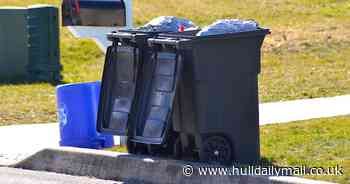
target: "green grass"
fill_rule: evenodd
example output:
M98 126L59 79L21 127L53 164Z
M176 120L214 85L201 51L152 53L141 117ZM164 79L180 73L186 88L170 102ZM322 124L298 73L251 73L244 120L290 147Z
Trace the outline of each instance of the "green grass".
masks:
M172 15L189 18L202 26L209 24L218 18L237 18L256 19L264 26L272 29L272 35L268 36L263 47L262 70L260 77L260 98L263 102L341 95L350 93L350 39L350 18L350 1L342 0L253 0L242 1L222 0L194 0L188 1L170 0L165 3L160 3L156 0L134 0L134 15L136 25L140 25L157 16L164 15ZM50 122L56 121L55 98L54 86L47 84L22 84L12 85L0 84L0 125L19 123ZM61 33L61 51L64 68L63 74L65 82L75 82L94 81L100 79L104 56L93 42L89 40L77 40L63 27ZM38 3L59 4L60 0L34 0L30 1L20 0L0 0L0 6L21 6Z
M341 117L318 119L296 122L280 125L273 125L263 126L261 129L261 147L262 155L275 165L282 166L299 166L304 165L308 167L324 167L322 168L332 167L338 165L343 167L344 171L344 176L320 176L308 177L310 178L330 181L344 183L350 183L350 141L349 137L350 133L350 116Z
M0 84L0 125L4 125L31 123L56 122L56 107L55 86L45 83L38 83L36 84ZM74 39L66 29L62 29L62 37L61 44L62 54L61 61L64 66L63 74L64 78L64 82L75 82L96 81L101 77L103 62L103 54L94 43L92 40L80 40Z
M128 152L127 148L125 147L127 146L117 146L110 148L104 150L109 151L124 153Z
M276 166L292 167L305 166L308 168L315 167L321 167L325 168L339 166L343 168L344 172L344 176L303 176L312 179L343 183L350 183L350 141L349 137L350 133L350 116L345 116L343 117L339 117L301 121L284 124L262 126L260 130L261 135L261 153L267 162L271 163ZM126 147L116 147L108 150L110 151L127 152Z

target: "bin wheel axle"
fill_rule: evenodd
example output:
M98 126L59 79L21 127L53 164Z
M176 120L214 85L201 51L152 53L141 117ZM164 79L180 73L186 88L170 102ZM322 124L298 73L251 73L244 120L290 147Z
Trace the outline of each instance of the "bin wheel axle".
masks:
M225 137L219 136L213 136L206 139L205 139L199 152L199 156L201 160L206 161L218 163L226 163L231 161L232 159L232 149L229 139L228 141Z

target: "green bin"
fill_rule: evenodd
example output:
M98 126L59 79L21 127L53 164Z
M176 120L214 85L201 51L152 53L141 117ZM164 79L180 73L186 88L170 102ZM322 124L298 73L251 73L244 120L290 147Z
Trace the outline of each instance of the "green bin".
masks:
M28 33L26 28L27 20L27 8L11 7L1 7L0 10L0 80L7 80L17 78L21 78L26 76L27 72L26 66L28 65L28 54L27 41Z
M12 81L18 79L34 81L57 81L61 80L60 72L62 68L60 63L59 36L59 29L58 10L56 7L49 5L35 5L27 8L9 7L0 8L0 57L0 80Z

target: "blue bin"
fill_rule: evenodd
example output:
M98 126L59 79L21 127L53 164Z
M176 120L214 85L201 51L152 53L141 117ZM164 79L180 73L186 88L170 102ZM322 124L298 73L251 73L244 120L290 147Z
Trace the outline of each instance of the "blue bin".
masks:
M99 82L92 82L88 83L82 83L62 85L58 86L56 90L57 94L57 102L58 116L60 128L60 146L65 146L85 148L95 149L99 149L106 148L114 146L114 141L112 135L103 135L97 132L96 126L99 98L101 83Z

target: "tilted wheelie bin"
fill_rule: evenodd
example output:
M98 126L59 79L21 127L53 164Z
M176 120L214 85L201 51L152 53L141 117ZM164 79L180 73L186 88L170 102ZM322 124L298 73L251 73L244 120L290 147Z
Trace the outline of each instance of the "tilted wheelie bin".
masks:
M147 38L154 36L157 32L144 32L133 30L119 30L121 31L109 33L107 36L109 40L113 42L111 46L107 48L103 76L101 91L101 103L99 104L99 108L97 128L99 132L114 133L112 134L123 136L131 136L132 131L127 131L133 129L136 124L137 120L136 116L138 103L140 97L140 93L136 94L136 91L141 91L143 86L144 78L141 76L146 74L149 69L147 68L148 62L142 62L150 60L151 53L150 49L147 45ZM128 146L131 153L135 152L134 146L130 146L130 139L128 139Z
M134 137L152 135L157 133L148 131L150 128L143 122L147 115L148 105L146 99L148 99L150 88L152 86L153 72L156 66L152 55L152 51L146 40L160 33L155 31L145 31L134 29L132 30L122 30L108 34L108 39L113 42L112 46L108 47L106 57L104 68L100 101L97 128L99 132L110 133L128 137L127 145L129 153L139 153L144 154L170 152L168 144L162 144L167 141L155 141L151 137L145 141L134 141ZM153 109L152 113L165 113L162 108ZM147 130L143 133L139 132L145 129ZM170 133L167 139L171 139Z
M154 72L156 89L164 89L163 97L157 97L157 92L152 92L153 97L158 100L148 99L152 105L162 102L172 106L163 110L172 115L171 121L167 121L169 130L178 136L174 142L173 152L180 158L189 158L207 162L253 164L258 162L260 158L259 131L258 81L258 76L260 72L261 48L265 35L270 33L268 29L259 28L255 31L206 36L187 36L176 34L161 34L154 38L149 38L148 43L153 49L153 58L162 64L163 59L156 58L163 55L173 55L172 63L178 67L168 68L164 71ZM155 126L159 128L164 127L160 122L151 122L144 128ZM158 81L158 73L173 76ZM135 141L146 140L144 135ZM167 132L165 128L162 132ZM162 131L157 129L157 133Z

